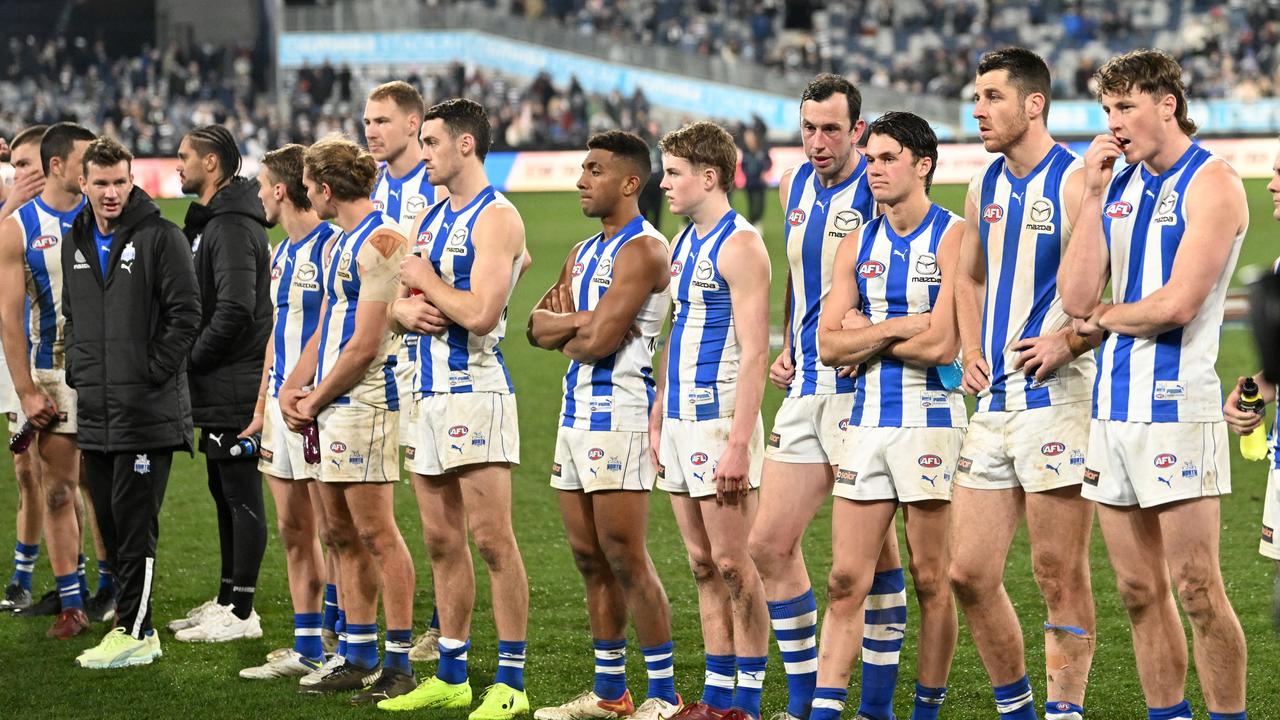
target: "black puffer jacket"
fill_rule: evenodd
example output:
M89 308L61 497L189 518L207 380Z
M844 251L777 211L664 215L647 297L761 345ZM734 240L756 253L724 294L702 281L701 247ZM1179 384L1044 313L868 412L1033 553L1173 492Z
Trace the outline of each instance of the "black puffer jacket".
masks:
M258 182L237 177L214 195L207 206L191 203L186 214L184 232L192 243L202 309L200 331L190 353L189 375L194 421L198 427L242 429L251 421L261 379L265 347L271 330L272 307L270 297L270 250L265 229L267 223L262 205L257 195Z
M69 242L63 243L62 252L67 381L78 393L78 444L81 449L108 452L192 448L192 420L185 368L189 351L197 333L200 315L199 296L189 247L178 226L162 218L158 207L140 187L132 189L115 232L105 282L94 240L94 215L88 203L74 220Z

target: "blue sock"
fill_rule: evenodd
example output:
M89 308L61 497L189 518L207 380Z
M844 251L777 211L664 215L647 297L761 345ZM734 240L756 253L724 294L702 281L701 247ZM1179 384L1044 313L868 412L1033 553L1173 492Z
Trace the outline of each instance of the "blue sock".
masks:
M785 670L788 692L787 713L797 718L807 718L817 679L817 652L816 648L817 614L816 602L811 587L802 594L789 600L768 603L769 615Z
M936 720L946 696L946 687L931 688L923 686L917 681L916 686L913 710L911 716L912 720Z
M337 647L335 653L339 656L346 657L348 646L348 638L345 611L339 610L337 620L335 626L335 631L339 638Z
M996 706L1002 720L1037 720L1036 711L1033 694L1028 678L1024 675L1021 679L1007 685L994 687L994 691Z
M294 650L306 659L323 661L323 649L320 637L320 629L321 617L320 613L294 613L294 619L295 635Z
M675 689L673 667L673 642L669 641L660 645L642 649L648 676L648 685L646 698L659 698L673 704L678 704L678 696Z
M814 692L812 706L808 720L839 720L848 696L848 688L817 687Z
M1065 701L1060 701L1050 700L1045 703L1044 709L1045 713L1045 720L1058 720L1067 716L1072 713L1076 713L1084 718L1084 710L1082 706Z
M732 707L743 711L753 718L760 718L761 693L766 669L767 657L763 656L758 657L738 656L737 661L737 684L732 703Z
M712 708L722 712L731 708L733 699L734 681L734 675L736 667L736 657L732 655L715 655L707 654L703 696L700 701Z
M372 668L378 665L379 659L377 644L377 633L378 629L376 623L364 624L349 623L347 627L347 644L346 661L360 668Z
M859 712L873 718L888 720L892 715L893 700L899 669L899 657L905 633L907 615L904 573L902 567L876 573L865 605L860 706Z
M439 650L440 656L436 676L441 680L449 684L454 685L466 682L468 675L468 662L467 652L470 647L470 642L441 637L439 641Z
M114 577L109 565L105 560L97 560L98 574L97 584L99 592L106 592L113 596L115 595L115 588Z
M339 614L336 584L326 584L324 593L323 608L322 628L328 630L336 632L336 625L338 621Z
M1148 708L1148 716L1149 720L1190 720L1193 716L1192 709L1188 701L1185 699L1179 703L1165 708Z
M527 641L507 641L499 640L498 647L498 667L495 677L495 683L505 684L516 690L524 691L524 669L527 647Z
M1209 720L1246 720L1246 712L1242 711L1238 713L1217 713L1209 710Z
M85 554L80 554L78 559L77 578L80 588L82 599L86 599L90 597L85 569L87 560Z
M412 673L409 662L409 653L413 645L411 629L392 630L388 629L386 634L384 660L384 669L398 670L407 673Z
M433 608L433 613L431 619L429 623L429 629L440 630L438 608Z
M72 572L66 575L55 577L62 610L74 608L83 608L83 596L81 595L79 579L76 573Z
M32 576L39 551L39 544L28 545L17 541L15 545L14 560L14 571L9 584L16 584L29 591L32 585Z
M616 700L622 697L627 690L625 671L626 639L608 640L592 639L595 657L595 671L593 692L604 700Z

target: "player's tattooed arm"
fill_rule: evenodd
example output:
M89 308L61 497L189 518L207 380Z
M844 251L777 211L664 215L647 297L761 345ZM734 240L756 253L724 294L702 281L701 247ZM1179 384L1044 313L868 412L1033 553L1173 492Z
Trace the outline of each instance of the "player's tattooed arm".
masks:
M574 304L570 290L573 265L583 242L579 242L570 252L555 283L549 288L531 312L526 329L526 336L531 345L548 350L559 350L574 337L580 327L586 323L590 313L586 312L579 313L574 310Z
M936 301L930 312L927 328L908 339L891 344L886 348L885 354L921 368L952 363L959 353L959 340L954 289L961 243L967 223L961 222L950 228L944 235L938 246L937 258L942 277Z
M616 352L624 342L637 335L636 318L651 294L665 292L670 281L669 251L665 243L653 236L640 236L629 241L617 252L611 284L592 312L586 313L586 321L563 347L562 352L570 358L580 362L593 363Z

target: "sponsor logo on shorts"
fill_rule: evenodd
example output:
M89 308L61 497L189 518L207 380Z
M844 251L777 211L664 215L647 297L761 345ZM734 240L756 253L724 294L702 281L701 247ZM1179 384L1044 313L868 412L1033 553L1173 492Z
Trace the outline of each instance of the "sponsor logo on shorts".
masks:
M1186 461L1182 464L1181 473L1182 478L1193 478L1198 477L1199 473L1198 468L1192 461Z
M1100 475L1099 471L1086 467L1084 471L1083 478L1084 482L1095 487L1099 485Z
M1162 469L1171 467L1177 463L1177 456L1171 453L1161 453L1153 458L1153 463L1156 468Z
M1115 201L1105 206L1104 211L1105 216L1112 219L1120 219L1128 216L1133 212L1133 208L1132 204L1126 201Z
M416 453L416 448L413 446L406 446L405 453L406 459L411 460L415 459Z
M771 432L768 439L768 446L776 448L780 447L780 437L779 433L775 432Z
M1274 544L1274 529L1263 524L1261 536L1262 540L1270 544Z
M602 448L592 448L588 451L587 456L589 460L598 460L603 458L605 454Z
M1069 462L1071 466L1079 466L1084 464L1085 460L1085 456L1083 452L1077 449L1071 451Z
M969 458L964 456L960 456L957 463L957 473L967 473L971 471L972 465L972 460Z
M355 466L364 466L364 459L362 455L354 451L349 455L348 460L349 464Z
M274 456L273 452L269 449L264 447L260 447L260 456L264 459L268 461L272 460Z
M708 455L702 452L695 452L690 457L690 461L693 465L698 466L705 464L709 459Z
M839 430L843 432L847 431L849 423L849 418L843 418L839 421L838 426Z
M1066 451L1066 447L1063 443L1054 441L1043 444L1040 449L1042 455L1053 457L1059 455Z
M852 485L856 484L857 473L858 472L842 468L836 472L836 482L840 484Z
M609 472L619 472L623 470L623 465L619 458L614 457L610 457L605 467Z
M933 476L921 474L921 478L922 482L926 482L932 487L936 488L936 475Z
M1005 213L1004 209L1000 204L992 203L985 206L983 210L983 220L989 223L996 223L1003 219Z
M483 433L479 431L476 431L472 433L471 445L475 447L480 447L485 446L487 441Z
M789 211L787 218L788 224L794 227L799 225L805 221L807 216L804 210L800 208L796 208Z
M333 453L338 454L346 452L347 447L344 443L340 442L333 442L330 446L330 451Z
M553 477L561 477L562 473L562 465L559 463L553 463L551 469L551 473Z
M455 438L461 438L468 434L469 428L464 425L456 425L449 428L447 432L450 437Z
M921 467L930 468L942 466L942 458L935 454L926 454L918 457L918 463Z

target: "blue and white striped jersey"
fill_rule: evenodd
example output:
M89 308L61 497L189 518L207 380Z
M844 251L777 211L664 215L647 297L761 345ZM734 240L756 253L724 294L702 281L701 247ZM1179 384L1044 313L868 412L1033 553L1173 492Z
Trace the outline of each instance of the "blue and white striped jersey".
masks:
M665 417L689 420L702 420L733 416L736 402L736 386L740 356L729 286L719 271L719 255L727 239L738 232L758 233L745 218L730 210L705 237L699 237L694 224L687 225L673 244L670 292L674 300L673 319L667 346Z
M83 197L73 210L61 213L49 208L38 195L24 204L13 215L21 229L24 245L25 287L28 311L27 322L31 365L33 369L64 370L64 319L61 312L62 286L61 244L75 217L84 205Z
M352 232L339 235L327 257L325 279L326 307L319 331L322 333L318 351L318 364L315 382L317 386L333 368L342 350L347 346L355 331L357 307L360 301L390 302L397 296L399 288L397 280L401 259L407 250L407 242L394 219L375 210L365 217ZM334 404L343 405L353 403L399 411L399 397L394 373L399 342L399 337L387 332L382 334L382 340L375 358L361 379L345 394L334 400ZM385 253L368 241L374 231L393 231L400 239L399 244Z
M1188 324L1148 339L1111 333L1100 349L1097 381L1095 385L1093 416L1098 419L1135 422L1212 422L1222 420L1220 382L1215 370L1226 293L1244 235L1244 231L1235 237L1232 251L1196 317ZM1193 145L1168 171L1153 176L1142 164L1129 165L1115 174L1104 195L1103 227L1110 254L1112 297L1116 303L1135 303L1166 285L1187 224L1184 202L1190 185L1201 168L1220 160L1199 145Z
M453 324L439 336L418 337L417 375L414 393L515 392L498 346L505 334L507 311L505 307L495 328L485 336L474 335L461 325ZM420 228L414 251L430 261L435 271L444 282L458 289L467 290L471 288L471 270L476 255L472 234L476 223L486 209L496 202L509 202L490 185L459 211L453 211L449 200L442 201L431 207ZM522 257L513 258L507 302L519 277Z
M641 334L624 342L615 353L594 363L571 362L563 382L562 426L590 430L642 432L647 430L648 415L656 390L652 366L654 348L670 303L669 292L650 293L634 321ZM582 243L575 256L572 271L571 287L577 311L593 311L612 284L618 252L633 238L644 236L655 237L666 243L666 239L642 217L637 216L610 239L598 234Z
M375 208L397 221L405 234L409 235L418 216L435 202L436 190L429 182L428 173L424 162L420 161L411 171L401 178L393 178L386 163L381 164L371 197Z
M863 227L855 268L857 287L863 313L875 324L896 317L930 312L937 301L942 279L936 253L945 233L963 219L934 203L918 227L906 236L899 236L882 215ZM864 427L967 427L966 409L961 393L947 391L936 367L920 368L886 355L877 355L863 364L856 378L850 425Z
M791 309L788 326L796 375L787 396L800 396L852 392L854 379L837 377L837 370L821 363L818 347L818 329L822 303L830 290L834 258L841 240L875 216L877 207L867 182L865 157L859 155L858 163L850 176L836 186L823 188L811 163L805 162L795 168L789 191L784 235L791 278Z
M295 366L304 348L319 325L325 296L324 271L326 254L330 241L338 232L335 226L322 222L298 242L286 238L275 248L271 263L271 294L273 306L273 360L268 372L268 391L273 398L278 396L279 388Z
M996 159L971 181L968 198L980 212L978 228L986 269L985 295L982 314L982 349L991 370L991 385L977 395L977 411L1013 411L1087 401L1091 396L1096 364L1092 353L1085 353L1041 381L1015 368L1018 353L1011 348L1016 342L1057 331L1071 322L1063 310L1055 278L1072 229L1062 198L1068 177L1083 166L1080 158L1057 144L1024 179L1010 174L1003 156Z

